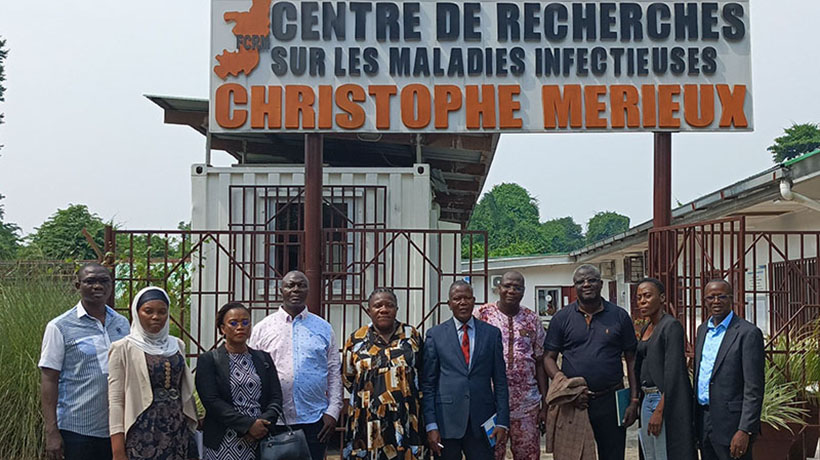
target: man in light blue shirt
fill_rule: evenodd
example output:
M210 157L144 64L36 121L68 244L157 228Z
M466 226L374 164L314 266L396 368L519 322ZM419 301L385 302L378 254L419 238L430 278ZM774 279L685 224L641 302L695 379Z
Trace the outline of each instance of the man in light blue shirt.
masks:
M302 429L306 436L313 460L324 459L327 443L334 430L343 405L343 391L338 346L331 325L320 317L309 312L305 303L309 287L307 277L300 271L291 271L283 277L281 286L282 304L278 311L268 316L253 327L247 346L269 353L276 367L283 396L282 410L286 419L293 429ZM284 426L277 426L273 431L284 431Z
M700 447L702 460L751 459L751 444L759 430L764 386L764 354L762 332L757 327L733 313L733 288L727 281L719 279L708 282L704 290L704 307L709 309L711 317L698 328L695 352L696 412L695 416L696 434Z
M735 315L731 310L726 317L717 325L714 324L716 317L711 317L707 322L707 331L703 345L699 376L697 384L697 395L698 403L705 406L709 404L709 384L711 379L716 357L728 327Z
M109 270L98 264L87 264L78 271L75 285L81 295L81 300L71 309L49 322L45 329L38 366L41 370L41 401L45 430L46 458L59 460L112 459L108 420L108 352L111 343L128 335L130 327L127 319L105 304L113 290L113 280Z

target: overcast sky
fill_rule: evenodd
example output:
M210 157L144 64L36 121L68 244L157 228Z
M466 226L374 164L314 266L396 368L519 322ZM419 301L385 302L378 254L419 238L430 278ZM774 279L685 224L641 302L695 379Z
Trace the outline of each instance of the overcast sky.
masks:
M203 0L120 2L111 1L45 2L4 0L0 6L0 36L7 38L6 101L0 107L7 121L0 128L0 194L5 195L6 221L18 223L27 234L57 210L71 203L86 203L92 211L132 229L175 228L178 222L190 220L190 164L204 161L204 137L187 127L163 125L162 110L142 96L148 94L208 98L210 2ZM766 147L792 122L820 121L820 64L816 26L820 13L820 0L753 0L750 5L755 132L735 134L678 134L673 136L673 198L683 203L773 166ZM501 182L517 182L529 190L540 202L542 220L570 215L583 224L598 211L607 210L627 214L635 225L651 218L652 134L557 134L503 135L484 191ZM230 164L229 155L214 151L215 164Z

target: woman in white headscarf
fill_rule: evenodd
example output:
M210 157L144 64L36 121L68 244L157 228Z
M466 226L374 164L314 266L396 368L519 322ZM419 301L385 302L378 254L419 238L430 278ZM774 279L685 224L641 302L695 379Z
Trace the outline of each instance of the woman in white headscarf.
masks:
M135 460L142 459L165 460L186 460L199 458L193 431L196 426L196 410L193 395L193 378L183 356L184 344L179 338L169 336L169 297L165 291L156 287L147 287L137 294L131 306L132 322L130 335L111 344L109 355L109 421L113 456L113 460Z

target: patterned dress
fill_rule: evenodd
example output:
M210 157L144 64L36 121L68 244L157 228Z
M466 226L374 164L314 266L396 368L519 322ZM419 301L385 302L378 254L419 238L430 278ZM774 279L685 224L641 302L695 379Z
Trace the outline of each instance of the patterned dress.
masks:
M421 394L419 388L419 374L422 367L421 358L422 338L412 326L397 322L396 330L387 344L371 326L365 326L353 333L346 343L343 353L343 380L350 397L343 455L344 459L393 460L413 460L424 458L423 446L426 438L422 436L423 428L421 417Z
M229 359L230 387L234 409L243 415L256 419L261 416L261 409L260 400L262 395L261 380L256 370L250 353L228 353ZM218 450L213 450L205 446L204 460L252 460L256 458L257 441L247 441L244 437L238 437L236 432L228 427Z
M134 424L129 428L126 438L126 454L129 460L186 460L198 457L197 447L193 434L188 427L186 418L183 412L182 399L178 396L181 392L181 384L185 363L180 353L168 357L145 354L151 384L154 389L154 399L151 405L138 416ZM171 391L176 390L177 398L168 397L168 392L157 390L166 388L166 382Z

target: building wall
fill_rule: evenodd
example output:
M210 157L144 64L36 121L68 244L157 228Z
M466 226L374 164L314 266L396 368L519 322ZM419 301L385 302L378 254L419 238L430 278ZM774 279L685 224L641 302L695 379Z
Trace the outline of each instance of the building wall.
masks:
M428 165L420 164L410 168L324 168L323 185L387 186L387 228L430 229L439 228L437 209L434 205ZM260 185L264 186L287 185L299 186L304 185L304 169L300 167L256 166L216 167L194 164L192 168L192 229L228 229L230 198L229 194L230 186ZM232 210L235 222L241 217L242 209L235 205ZM246 209L245 213L253 213L252 209Z
M255 205L240 207L241 197L230 197L230 186L251 186L304 185L303 167L256 166L210 167L200 164L192 166L192 230L227 230L230 222L265 222L265 198L246 201ZM434 202L428 164L420 164L410 168L324 168L323 185L354 186L386 186L385 225L387 229L418 230L442 229L457 230L459 225L439 221L439 208ZM391 267L375 266L361 270L385 269L393 272L391 282L396 286L427 286L422 290L405 290L406 296L400 297L402 319L408 318L411 323L421 321L424 312L414 305L435 305L441 294L437 288L433 288L436 272L429 267L428 260L441 260L444 272L454 273L460 259L458 235L439 238L408 232L408 237L395 238L393 250L385 263ZM189 327L193 335L201 338L202 345L207 348L215 342L214 319L216 309L229 300L231 268L223 249L229 246L227 235L219 241L206 244L201 256L194 254L194 264L202 272L192 279L194 292L216 292L216 295L193 296ZM359 313L359 305L328 305L328 318L333 325L340 346L349 333L368 321L366 316ZM254 255L256 261L266 260L265 250L260 241L247 239L240 251ZM267 292L275 292L277 285L264 288L246 282L233 290L243 289L257 298ZM370 234L357 240L365 249L363 257L375 257L378 251ZM370 273L366 271L359 277L365 280L364 297L374 287ZM254 311L254 322L264 317L265 311ZM347 288L334 282L334 292ZM426 249L427 255L417 253L416 247ZM361 222L362 215L352 216L357 223ZM259 265L256 270L270 270ZM242 193L240 188L232 193Z

